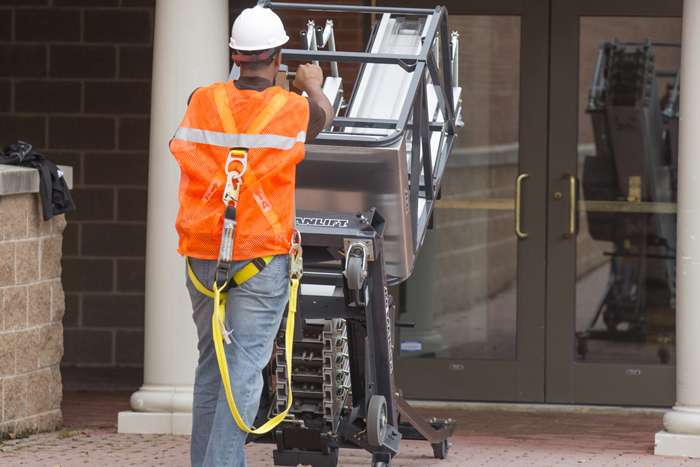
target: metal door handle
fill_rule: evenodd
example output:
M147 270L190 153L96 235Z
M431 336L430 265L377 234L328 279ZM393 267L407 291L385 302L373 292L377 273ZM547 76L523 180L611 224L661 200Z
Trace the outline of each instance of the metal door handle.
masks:
M520 229L520 225L521 215L520 211L521 201L521 183L525 178L529 177L529 174L523 173L518 176L516 180L515 208L515 232L518 237L523 239L528 237L527 233L523 233Z
M563 176L569 180L570 187L570 191L569 195L570 199L569 210L569 230L563 236L564 238L568 238L572 237L575 233L576 206L576 178L568 173Z

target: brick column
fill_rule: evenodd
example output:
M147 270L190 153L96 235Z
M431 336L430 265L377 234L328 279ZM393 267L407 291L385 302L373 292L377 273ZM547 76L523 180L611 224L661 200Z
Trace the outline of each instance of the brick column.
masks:
M0 434L53 430L62 424L61 404L62 388L59 364L63 355L63 329L61 321L65 308L64 294L61 282L61 263L62 233L67 224L62 214L44 223L38 193L39 179L38 172L32 169L0 165L0 310L2 318L0 329L0 386L2 390L0 421Z
M179 205L177 197L180 171L167 146L184 115L189 95L198 87L225 80L228 75L228 27L228 0L157 0L156 7L152 88L146 266L144 385L132 395L131 404L135 411L119 413L119 432L190 434L191 427L192 391L197 358L196 331L191 318L191 304L185 285L185 261L176 251L178 239L174 226Z
M682 92L680 100L679 166L678 175L678 222L676 332L677 366L677 401L673 409L664 415L664 430L656 434L655 453L661 455L700 457L700 338L700 314L698 310L700 302L700 244L696 239L700 234L700 210L696 209L700 195L700 186L697 182L700 177L700 152L698 148L698 130L700 122L700 3L696 0L685 0L683 9L681 71Z

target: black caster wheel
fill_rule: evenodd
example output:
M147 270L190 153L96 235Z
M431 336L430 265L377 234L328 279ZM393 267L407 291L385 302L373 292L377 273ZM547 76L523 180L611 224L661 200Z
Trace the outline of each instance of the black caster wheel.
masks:
M448 455L449 447L450 449L451 445L449 438L439 443L431 444L433 449L434 457L438 459L446 459Z
M379 461L372 464L372 467L390 467L384 462Z
M586 359L588 351L588 347L589 337L588 333L583 332L576 335L576 339L577 343L576 346L577 352L582 359Z

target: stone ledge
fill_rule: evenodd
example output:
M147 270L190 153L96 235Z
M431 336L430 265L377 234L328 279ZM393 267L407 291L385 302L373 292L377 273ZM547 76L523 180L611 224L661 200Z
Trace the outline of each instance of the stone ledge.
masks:
M38 193L40 179L39 174L37 169L19 166L9 165L0 165L0 196L5 195L28 193ZM64 178L70 190L73 186L73 168L70 166L56 166L64 172Z

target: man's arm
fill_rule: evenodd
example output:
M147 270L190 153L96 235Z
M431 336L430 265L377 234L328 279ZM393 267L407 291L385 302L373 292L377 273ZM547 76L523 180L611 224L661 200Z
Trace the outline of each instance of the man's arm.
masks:
M334 115L334 113L332 105L322 90L323 78L323 73L320 67L310 64L303 64L298 67L295 78L292 84L298 89L307 93L308 97L320 106L324 110L325 116L325 120L324 129L331 125Z

